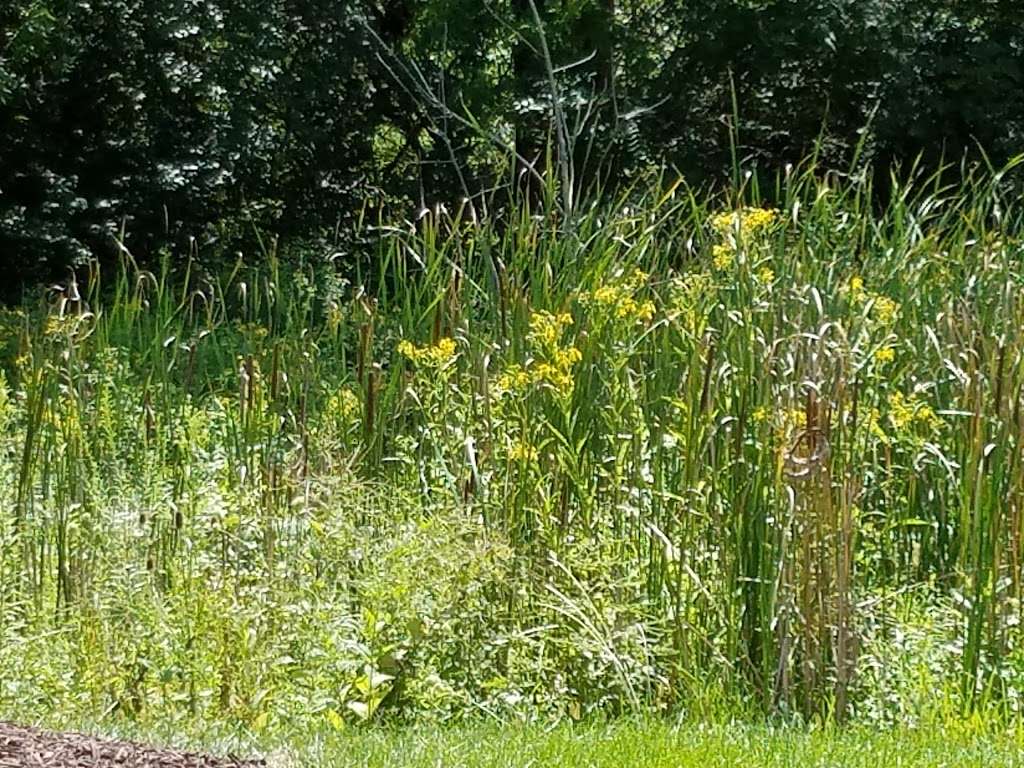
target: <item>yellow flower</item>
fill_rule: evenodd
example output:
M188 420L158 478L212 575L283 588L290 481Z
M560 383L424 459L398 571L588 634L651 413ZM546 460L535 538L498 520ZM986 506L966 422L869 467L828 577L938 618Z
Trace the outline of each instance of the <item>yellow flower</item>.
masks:
M723 212L712 217L711 222L711 226L717 231L721 233L725 233L731 230L735 225L737 218L735 213L731 212Z
M530 315L530 328L528 336L531 342L539 346L547 348L557 345L565 328L573 324L572 316L567 313L555 314L539 310Z
M864 294L864 285L863 278L855 274L850 280L849 285L849 290L851 297L858 301Z
M361 410L361 404L357 395L351 389L344 388L330 393L324 406L323 415L329 424L333 424L336 429L345 429L358 421Z
M648 274L638 269L631 276L619 282L604 285L591 292L584 292L579 295L579 300L584 304L596 305L603 310L610 310L613 317L619 320L632 320L640 322L651 321L655 312L655 305L650 301L638 301L633 295L649 278Z
M899 308L898 303L891 299L883 295L875 295L872 310L872 315L878 322L885 325L889 324L894 320Z
M509 450L509 460L524 463L532 463L537 461L539 454L535 447L524 441L520 440L515 443Z
M932 430L939 430L944 424L943 420L934 411L930 405L923 403L918 406L915 416L916 420L925 425Z
M869 432L884 443L889 443L889 439L881 425L881 415L877 407L872 407L869 412L867 422Z
M433 351L436 357L445 362L454 357L456 349L455 341L451 337L446 337L439 340L433 348Z
M779 219L779 214L778 210L746 207L738 212L725 212L715 215L711 220L712 227L720 233L725 234L738 230L747 236L753 236L767 229Z
M775 427L774 431L776 442L781 445L787 442L797 433L806 428L807 424L806 412L804 408L798 407L793 407L779 412L779 417L775 422Z
M858 303L870 302L871 317L877 322L883 325L887 325L893 322L899 310L900 306L896 301L883 294L872 292L865 290L863 278L855 274L850 280L847 289L851 300Z
M752 418L755 424L759 424L769 420L770 412L768 408L764 406L759 406L752 412Z
M754 234L768 228L778 219L778 212L774 210L764 209L746 209L742 219L741 226L747 233Z
M642 322L648 322L653 319L655 312L655 306L653 302L648 300L638 304L634 313L635 317Z
M269 336L269 329L262 325L257 323L242 323L237 326L239 332L243 335L257 341Z
M615 306L615 317L621 320L628 319L632 319L643 322L650 321L653 317L655 309L653 302L649 301L637 302L634 298L626 296Z
M757 277L759 282L766 285L770 284L775 280L775 275L772 269L768 267L764 267L759 270Z
M560 341L565 328L573 324L572 318L568 313L554 314L543 311L536 311L531 316L528 338L536 358L527 370L517 366L511 367L499 381L499 388L508 391L525 388L526 382L547 386L564 396L570 394L574 387L572 369L582 358L582 353L575 345L563 346Z
M730 246L723 244L714 244L712 251L712 261L713 265L716 270L723 271L731 267L735 256L735 252Z
M398 352L403 356L411 360L415 361L419 354L418 348L409 341L410 340L401 340L397 347Z
M456 352L456 345L453 339L446 337L441 339L435 344L422 347L418 347L408 340L402 340L397 347L398 352L412 362L429 367L442 368L454 359Z
M889 419L895 430L904 430L916 423L927 427L932 430L938 430L943 424L941 418L935 413L931 406L914 397L909 398L897 391L891 394L888 399L889 409Z
M802 408L794 408L796 407L790 409L786 420L795 428L802 429L807 425L807 416L806 411Z
M570 371L547 362L540 362L533 369L533 381L538 384L549 386L559 394L570 395L574 386L574 380Z
M892 424L897 430L904 428L913 421L914 415L913 401L908 401L901 392L895 392L888 397L889 410L889 417Z
M332 333L336 333L344 323L345 315L343 308L337 304L333 303L329 306L326 315L326 324L328 328Z
M333 404L339 416L346 420L359 413L360 407L359 399L350 389L342 389L337 395Z
M874 354L874 358L877 363L883 364L891 362L895 359L895 350L890 346L886 346L878 349Z
M49 315L46 320L43 332L46 337L53 337L59 335L69 329L72 324L72 320L71 316Z
M674 309L693 310L703 303L712 292L714 285L710 274L702 273L691 273L671 279L669 286L669 302Z
M558 368L567 369L572 367L582 359L582 353L576 346L573 346L556 350L553 356L554 363Z
M530 384L532 380L530 374L521 366L517 364L513 364L506 369L499 377L497 381L497 387L500 393L518 392L526 389Z
M521 393L533 384L549 387L562 395L570 395L575 385L572 369L582 358L582 352L575 346L556 347L548 351L549 357L532 363L527 367L516 364L510 365L496 380L498 395Z
M634 290L638 289L649 280L649 274L639 269L635 269L631 277L626 284Z

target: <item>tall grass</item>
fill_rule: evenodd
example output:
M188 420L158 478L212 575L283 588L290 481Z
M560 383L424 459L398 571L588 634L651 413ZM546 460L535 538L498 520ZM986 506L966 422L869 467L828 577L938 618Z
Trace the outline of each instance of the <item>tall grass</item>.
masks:
M364 277L346 280L320 262L283 264L274 253L214 270L193 259L182 269L140 270L128 255L108 285L95 272L3 317L6 384L0 388L4 521L0 559L0 633L8 642L0 700L142 716L148 711L227 718L254 724L309 715L337 724L397 713L609 712L689 707L720 697L763 711L842 718L866 709L863 670L873 634L905 591L925 589L929 605L954 605L955 624L935 630L945 651L936 676L963 709L990 703L1014 712L1020 687L1024 354L1020 211L995 174L978 174L952 189L935 178L895 178L886 202L875 199L870 180L821 177L812 164L782 173L771 190L746 185L714 198L665 179L580 210L573 222L528 209L479 222L468 207L378 229L378 249Z

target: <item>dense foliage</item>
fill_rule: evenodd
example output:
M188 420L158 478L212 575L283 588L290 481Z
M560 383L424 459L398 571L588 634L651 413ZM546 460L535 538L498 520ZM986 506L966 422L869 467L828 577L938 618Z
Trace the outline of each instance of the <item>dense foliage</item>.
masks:
M344 282L327 264L253 260L211 270L193 260L185 275L140 270L127 259L112 286L98 276L51 293L49 302L0 313L0 693L0 715L90 717L132 722L303 729L396 719L551 718L639 712L854 718L870 723L919 722L975 710L1018 716L1024 696L1024 576L1024 325L1024 222L1019 202L988 176L947 191L926 178L879 203L870 179L841 180L809 164L779 177L770 190L734 189L726 206L676 181L582 209L571 230L557 208L495 222L441 212L386 232L367 281Z
M1024 118L1024 10L1014 0L798 0L491 0L318 0L296 4L265 0L225 3L188 0L13 0L0 7L0 250L7 275L44 278L93 254L110 257L121 235L138 258L151 259L161 246L251 250L257 228L289 239L337 241L364 206L447 204L508 181L532 163L545 167L545 147L555 147L554 166L571 156L574 173L559 175L559 184L581 187L667 161L696 181L721 179L737 154L775 168L804 155L826 127L820 161L843 168L859 141L867 158L913 161L920 152L930 161L984 151L999 161L1018 149Z

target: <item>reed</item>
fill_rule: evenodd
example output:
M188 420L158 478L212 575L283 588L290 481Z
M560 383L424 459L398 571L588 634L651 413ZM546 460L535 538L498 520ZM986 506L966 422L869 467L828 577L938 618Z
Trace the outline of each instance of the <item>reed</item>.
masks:
M929 599L958 606L950 643L959 707L1008 706L1017 696L1021 605L1024 355L1020 209L999 174L977 173L951 189L938 176L896 175L884 205L864 177L822 176L809 161L762 189L752 179L717 197L659 178L610 200L579 201L571 223L545 210L478 219L469 207L380 228L365 278L340 276L331 263L266 255L212 269L194 257L182 269L140 270L127 254L107 285L96 270L22 309L5 311L2 324L5 379L0 386L0 493L9 512L0 537L0 634L61 633L55 651L75 659L59 701L81 697L121 712L200 710L257 724L303 710L343 721L425 709L442 699L452 712L550 706L572 714L690 706L714 689L761 711L843 719L865 708L859 678L868 630L901 591L927 584ZM105 680L101 657L123 661L119 674ZM527 656L553 676L531 677ZM388 590L382 563L400 570Z

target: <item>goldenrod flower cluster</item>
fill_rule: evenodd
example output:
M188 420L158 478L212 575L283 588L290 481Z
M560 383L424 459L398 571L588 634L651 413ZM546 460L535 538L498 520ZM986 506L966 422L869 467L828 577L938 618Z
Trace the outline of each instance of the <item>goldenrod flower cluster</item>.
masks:
M713 292L715 285L712 275L702 272L695 272L673 278L669 284L669 302L672 307L678 309L691 309L702 304Z
M530 316L528 338L532 344L545 349L550 349L558 346L565 328L573 324L572 316L567 313L554 314L544 311L536 311Z
M269 335L269 329L261 324L249 322L251 323L242 323L237 325L238 332L249 339L257 341L264 339Z
M655 314L655 304L648 300L636 300L635 293L648 281L649 275L638 269L626 278L601 287L591 292L580 293L579 299L581 303L595 307L618 320L629 320L637 322L649 322Z
M750 240L755 238L769 230L779 218L779 212L773 209L752 208L748 207L736 212L723 212L712 217L711 226L724 240L712 246L712 264L717 271L724 271L732 267L739 245L739 239ZM769 268L770 279L761 279L761 283L770 283L774 276Z
M942 428L944 423L931 406L914 396L908 397L901 392L895 392L887 398L888 407L887 420L894 433L892 437L883 428L883 417L878 407L873 407L867 412L866 427L874 437L886 444L890 444L901 436L913 435L914 427L923 427L933 432Z
M447 365L454 359L456 352L456 345L453 339L446 337L439 340L436 344L420 347L407 340L403 340L397 345L398 352L406 358L413 362L426 367L441 368Z
M883 295L875 295L871 312L874 319L882 325L888 325L892 323L899 309L899 304L892 299Z
M851 299L858 302L863 301L866 296L864 286L863 278L858 275L854 275L850 280L848 287L848 289Z
M537 362L532 368L533 382L550 386L560 394L567 395L571 393L574 386L574 378L572 374L572 368L582 357L580 350L574 347L557 350L550 361Z
M806 413L803 408L795 407L772 410L766 406L762 405L755 408L751 415L752 420L755 425L770 423L774 425L774 431L776 440L780 445L785 443L791 438L793 434L805 428L807 424Z
M739 232L745 237L755 236L769 229L779 218L779 211L772 209L746 207L737 212L723 212L712 217L711 222L712 227L720 233L727 234Z
M509 459L512 461L527 463L533 463L537 461L539 456L537 448L522 440L519 440L509 449Z
M9 336L14 334L20 330L24 323L26 316L25 312L20 309L10 309L0 308L0 341Z
M894 321L899 311L900 306L896 301L882 294L869 291L865 289L864 282L860 276L854 275L847 286L847 291L851 300L856 303L871 303L871 318L881 325L889 325Z
M877 363L882 364L892 362L895 358L895 350L890 346L884 346L875 351L874 358Z
M528 388L533 381L531 374L523 366L516 364L512 364L497 378L497 387L500 392L520 392Z
M343 388L332 393L328 399L325 411L332 416L344 422L351 422L358 416L360 409L360 403L358 398L349 388Z
M714 245L712 251L712 262L715 269L721 271L725 271L731 267L735 259L735 249L730 245L718 243Z
M531 317L528 338L538 353L540 359L531 366L530 373L533 382L550 386L561 394L566 395L572 392L574 382L571 368L583 358L580 350L574 346L563 346L560 341L565 328L573 324L572 317L568 313L554 314L543 311L536 311Z
M889 420L895 430L899 431L907 429L915 425L920 425L936 431L943 426L943 421L934 411L931 406L915 397L908 397L898 391L891 394L888 399L889 411Z
M534 361L527 367L516 364L512 365L497 378L496 387L499 394L507 394L522 393L533 385L549 386L560 394L565 395L571 394L575 382L571 369L581 358L581 353L575 346L558 350L552 361Z
M326 323L328 330L332 333L337 333L344 324L346 317L345 309L338 303L332 302L329 306L326 313Z
M565 396L571 394L575 384L572 369L582 358L582 352L575 346L562 344L563 331L574 322L568 313L554 314L538 310L531 315L528 339L536 354L536 358L524 366L517 364L510 365L497 379L497 388L500 394L521 392L533 385L549 386L559 394Z
M877 407L872 407L868 412L866 422L868 431L878 439L887 444L890 442L888 437L881 425L881 413Z
M44 336L51 338L63 334L72 330L75 324L73 316L69 315L63 315L51 314L46 319L43 330Z
M807 425L807 413L805 409L800 407L792 407L783 413L784 428L792 430L803 430Z

